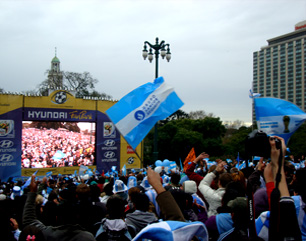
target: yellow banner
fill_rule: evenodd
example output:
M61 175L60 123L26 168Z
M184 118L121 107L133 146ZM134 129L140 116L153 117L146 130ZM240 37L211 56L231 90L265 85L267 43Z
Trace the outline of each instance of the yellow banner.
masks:
M0 94L0 115L3 114L7 113L7 112L15 110L19 108L23 107L23 96L17 95L8 95Z
M36 175L37 176L45 176L47 172L48 172L52 171L52 175L59 175L57 174L65 175L69 175L74 174L75 170L78 173L80 167L78 166L75 166L71 167L66 167L48 168L30 168L22 169L22 176L29 176L33 175L36 171L38 171ZM97 168L95 167L97 166L88 166L88 168L92 170Z

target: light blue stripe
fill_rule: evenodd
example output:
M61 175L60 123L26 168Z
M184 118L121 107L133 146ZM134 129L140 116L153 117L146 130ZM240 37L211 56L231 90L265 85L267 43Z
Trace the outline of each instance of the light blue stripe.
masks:
M115 124L122 119L132 111L139 107L149 95L157 89L164 81L163 77L159 77L152 83L150 82L143 85L132 91L125 96L117 103L106 111L106 113L109 117Z
M255 106L256 118L271 116L294 115L305 115L305 112L303 111L298 107L292 103L281 99L273 98L255 98L254 100Z
M167 117L172 114L180 108L184 104L179 98L175 92L172 92L166 99L165 101L161 103L159 107L151 117L139 123L139 125L137 126L125 136L125 138L130 145L135 149L137 146L144 138L155 124L157 121L165 119Z

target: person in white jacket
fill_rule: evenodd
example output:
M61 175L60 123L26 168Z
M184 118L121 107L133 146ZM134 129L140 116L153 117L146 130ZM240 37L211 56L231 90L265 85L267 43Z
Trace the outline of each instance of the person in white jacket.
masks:
M217 214L217 208L221 206L222 202L222 198L225 192L225 188L228 183L232 181L232 177L231 174L227 173L225 169L226 162L220 160L216 168L213 172L208 173L200 183L198 187L198 188L205 198L209 205L208 212L208 217L212 216ZM218 189L216 190L211 188L210 186L212 182L217 176L218 178Z

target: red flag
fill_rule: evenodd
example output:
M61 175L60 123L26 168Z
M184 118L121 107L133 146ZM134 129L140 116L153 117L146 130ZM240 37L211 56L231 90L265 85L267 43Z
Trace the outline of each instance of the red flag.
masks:
M190 162L194 161L196 159L196 155L193 147L190 151L183 164L184 166L184 171L186 171L189 161Z

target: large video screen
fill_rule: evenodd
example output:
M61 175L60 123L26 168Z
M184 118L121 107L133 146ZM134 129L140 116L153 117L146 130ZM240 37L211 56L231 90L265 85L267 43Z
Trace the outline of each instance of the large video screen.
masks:
M48 168L76 166L85 165L85 166L96 165L95 156L96 124L92 122L52 122L30 121L23 121L22 128L22 155L21 160L22 168Z

